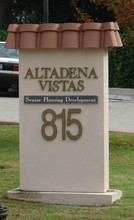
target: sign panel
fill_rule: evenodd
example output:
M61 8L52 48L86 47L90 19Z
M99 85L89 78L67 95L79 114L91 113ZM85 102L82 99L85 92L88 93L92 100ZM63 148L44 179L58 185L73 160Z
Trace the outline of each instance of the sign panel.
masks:
M20 176L20 186L22 190L43 191L49 191L92 192L104 192L108 190L108 108L108 83L107 62L108 58L107 50L103 49L89 49L75 50L71 49L65 50L53 50L32 50L28 49L26 50L20 50L20 141L20 157L21 161Z
M40 103L45 104L97 104L98 102L98 96L24 96L24 103L27 104L42 104Z

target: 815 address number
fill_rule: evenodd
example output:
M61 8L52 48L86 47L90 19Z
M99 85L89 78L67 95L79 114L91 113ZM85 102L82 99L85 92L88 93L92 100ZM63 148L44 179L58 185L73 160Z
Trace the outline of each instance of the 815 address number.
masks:
M82 133L82 126L81 122L77 119L72 116L75 114L79 114L81 113L81 109L77 108L75 109L71 109L65 110L67 109L62 109L61 113L60 114L56 114L56 112L52 109L47 109L43 111L42 115L42 119L44 123L43 124L41 129L41 133L43 138L48 141L53 141L57 136L58 129L56 124L56 120L59 119L61 119L62 125L62 140L66 140L66 136L71 140L75 141L79 139L81 137ZM70 132L69 127L72 125L76 125L78 129L77 133L75 135ZM49 127L53 128L52 129L52 134L50 135L47 134L46 129ZM49 114L51 115L51 119L49 120L47 119L47 115Z

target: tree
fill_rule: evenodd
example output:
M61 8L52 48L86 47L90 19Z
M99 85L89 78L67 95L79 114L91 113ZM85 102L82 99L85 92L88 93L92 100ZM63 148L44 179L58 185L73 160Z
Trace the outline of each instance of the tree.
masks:
M4 29L6 30L9 24L12 23L20 23L18 24L25 23L43 23L43 0L17 0L0 0L0 4L1 2L2 6L0 6L1 13L1 17L3 18ZM77 21L72 12L72 8L70 4L70 0L49 0L49 22L54 23L74 22L76 22ZM3 12L5 12L8 16L7 15L4 19L2 11Z
M134 0L103 0L99 0L99 3L103 2L108 9L113 11L115 15L116 20L120 27L122 31L123 32L128 34L132 36L130 37L134 37L133 33L134 31Z
M124 43L131 38L131 39L134 44L134 0L89 0L84 1L86 4L86 8L84 5L84 11L80 3L82 1L74 0L70 0L75 13L74 16L76 16L78 21L86 22L90 22L97 21L97 22L110 21L108 17L107 16L109 13L111 20L111 21L115 21L118 23L122 33L128 33L126 34L124 39ZM102 13L103 19L101 17L97 16L97 9L101 15ZM94 14L93 15L92 5L94 5L94 8L96 13Z
M50 5L49 7L50 15L49 19L50 17L50 22L53 23L58 23L73 22L77 22L77 20L73 15L72 10L72 6L70 4L70 0L49 0Z
M106 6L103 4L99 4L98 0L83 0L85 1L79 0L70 0L70 4L73 9L73 13L77 20L77 22L101 22L114 21L115 19L113 11L108 11Z
M6 8L6 12L8 15L7 20L7 24L14 23L40 23L42 21L43 15L43 5L42 0L37 0L39 1L33 0L14 0L7 0Z

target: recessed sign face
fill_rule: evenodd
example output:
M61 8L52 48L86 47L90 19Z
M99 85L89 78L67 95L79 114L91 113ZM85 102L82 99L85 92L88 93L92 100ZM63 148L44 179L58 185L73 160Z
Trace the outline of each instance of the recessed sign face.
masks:
M25 190L46 191L105 192L108 188L108 105L107 96L108 92L107 73L107 50L101 49L71 50L73 49L63 50L53 50L20 50L20 126L21 176L21 189Z

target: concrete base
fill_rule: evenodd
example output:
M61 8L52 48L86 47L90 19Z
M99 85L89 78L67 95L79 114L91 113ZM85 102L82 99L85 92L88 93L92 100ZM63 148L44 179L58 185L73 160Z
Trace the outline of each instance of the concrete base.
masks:
M122 191L118 190L110 190L105 193L87 193L67 192L46 192L24 191L19 189L15 189L7 192L7 196L9 199L22 200L27 201L38 202L48 204L59 204L66 205L85 206L108 206L113 204L113 202L121 198L122 196Z

